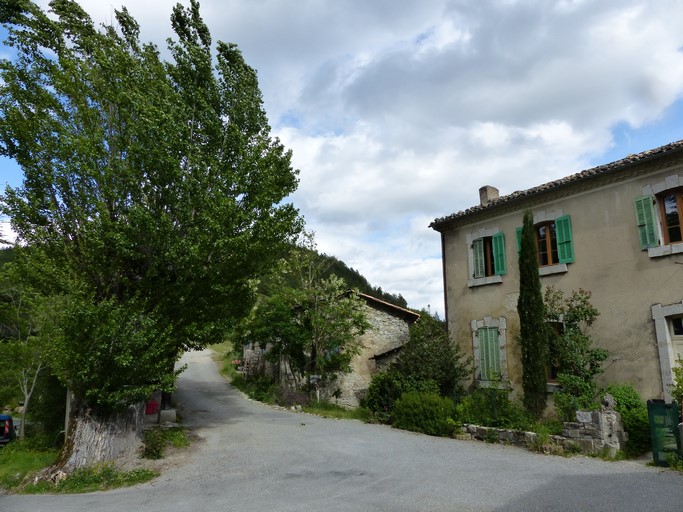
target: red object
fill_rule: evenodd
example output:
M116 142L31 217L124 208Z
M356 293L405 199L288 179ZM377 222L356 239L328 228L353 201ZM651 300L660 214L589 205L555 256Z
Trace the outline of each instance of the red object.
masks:
M8 435L9 434L10 424L9 420L6 420L5 422L4 431L4 435Z
M158 413L159 405L154 399L152 399L147 402L145 412L146 415L156 414Z

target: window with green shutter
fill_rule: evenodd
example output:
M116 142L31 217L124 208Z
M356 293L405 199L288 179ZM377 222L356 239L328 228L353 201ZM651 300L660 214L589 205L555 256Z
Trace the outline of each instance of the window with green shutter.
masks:
M475 239L472 243L473 273L473 278L482 278L497 275L504 275L506 271L505 246L505 241L503 233L495 233L494 235Z
M501 375L499 336L498 328L494 327L484 327L478 329L479 347L480 380L491 380Z
M634 202L638 230L641 249L645 249L655 247L658 245L654 207L653 205L654 199L650 194L645 196L637 197Z
M560 264L573 263L575 259L572 231L571 218L568 214L554 220L539 223L534 226L537 244L538 259L540 267ZM522 227L516 227L516 240L518 255L521 249L521 245Z

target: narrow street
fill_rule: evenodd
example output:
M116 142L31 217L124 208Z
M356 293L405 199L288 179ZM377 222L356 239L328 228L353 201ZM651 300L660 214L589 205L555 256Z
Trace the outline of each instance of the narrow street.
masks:
M515 447L430 437L354 421L339 421L279 410L248 400L223 382L208 351L189 353L182 360L189 366L179 381L178 399L185 423L200 439L155 481L135 487L85 495L0 496L0 512L116 512L131 510L156 511L311 511L525 511L633 511L680 512L683 508L683 474L632 462L611 462L579 456L568 458L540 455Z

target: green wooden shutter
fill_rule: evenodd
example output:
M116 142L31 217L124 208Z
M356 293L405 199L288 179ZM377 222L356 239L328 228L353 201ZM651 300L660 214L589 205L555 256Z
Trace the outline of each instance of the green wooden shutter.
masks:
M480 238L473 241L472 246L473 252L474 274L473 278L481 278L485 277L484 240Z
M491 380L495 374L500 374L500 361L498 335L498 328L481 328L478 332L479 340L480 362L480 376L481 380Z
M521 245L522 233L523 227L517 227L516 230L516 235L517 251L518 255L521 251Z
M492 240L494 263L494 275L502 275L506 274L505 242L504 234L501 232L492 235Z
M637 197L634 202L636 213L636 217L641 249L645 249L658 246L658 242L656 233L654 209L653 206L653 198L650 194L645 196Z
M561 263L571 263L575 261L572 236L571 219L569 215L568 215L555 219L559 261Z

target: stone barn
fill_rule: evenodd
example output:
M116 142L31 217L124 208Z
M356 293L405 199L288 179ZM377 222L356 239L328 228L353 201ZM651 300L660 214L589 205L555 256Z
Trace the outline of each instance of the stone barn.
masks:
M345 374L339 374L337 378L327 391L336 391L338 405L346 407L357 407L367 391L372 377L376 373L387 366L398 354L401 347L409 340L409 326L418 320L420 315L414 312L394 305L362 293L357 294L366 301L367 319L371 327L359 338L362 345L361 352L351 360L351 371Z

